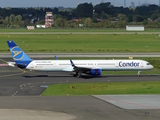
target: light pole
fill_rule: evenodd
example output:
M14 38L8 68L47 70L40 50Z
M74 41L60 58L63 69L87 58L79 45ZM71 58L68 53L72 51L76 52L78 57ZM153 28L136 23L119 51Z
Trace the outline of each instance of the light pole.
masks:
M93 9L93 19L94 17L95 9Z

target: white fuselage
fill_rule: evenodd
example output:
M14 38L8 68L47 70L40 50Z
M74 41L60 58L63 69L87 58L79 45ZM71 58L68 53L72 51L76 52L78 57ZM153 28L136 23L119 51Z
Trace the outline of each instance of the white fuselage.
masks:
M139 60L73 60L75 66L80 67L92 69L101 69L103 71L118 71L123 70L121 71L132 70L146 70L153 69L153 66L148 63L147 61ZM67 72L73 71L73 67L71 65L70 60L33 60L26 68L26 69L40 71L44 71L51 72L51 71L55 72L64 71L69 71Z

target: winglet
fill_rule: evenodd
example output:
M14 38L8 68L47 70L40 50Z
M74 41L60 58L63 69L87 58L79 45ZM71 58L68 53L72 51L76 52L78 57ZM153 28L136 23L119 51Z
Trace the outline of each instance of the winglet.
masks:
M75 65L71 59L70 60L72 67L75 67Z
M58 59L55 55L55 60L59 60Z

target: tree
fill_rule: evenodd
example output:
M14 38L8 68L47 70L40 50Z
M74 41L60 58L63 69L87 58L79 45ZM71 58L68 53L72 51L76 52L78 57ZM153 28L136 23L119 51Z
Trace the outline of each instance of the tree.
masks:
M13 24L15 20L15 15L13 14L11 14L9 18L10 24Z
M3 24L3 20L1 18L0 20L0 24Z
M121 20L120 19L117 23L116 27L119 28L125 28L126 26L126 22Z
M149 28L156 28L158 26L154 23L156 22L149 21L151 22L147 22L149 23L144 27Z
M37 25L44 25L45 24L45 20L39 20L41 21L37 21L36 24Z
M15 23L16 25L20 25L22 20L22 16L21 15L17 15L15 18L14 24Z
M93 7L92 3L88 4L89 3L82 3L84 4L79 4L76 9L76 16L80 18L85 17L93 17Z
M130 14L128 16L128 22L132 22L133 20L133 16L134 15Z
M6 25L9 25L10 24L8 15L4 20L4 22L2 22Z
M147 25L148 23L149 22L145 19L143 22L143 25Z
M56 23L57 26L60 27L66 27L67 25L66 20L61 18L57 18Z
M25 19L23 24L25 24L22 26L26 26L25 27L29 25L30 25L30 20L29 19Z
M158 18L158 14L154 13L151 15L151 17L153 21L157 19Z
M94 8L96 13L101 14L103 11L108 14L110 11L109 11L111 4L110 2L105 2L107 3L101 3L95 6Z
M54 8L52 12L54 13L52 14L58 14L58 8Z
M101 18L106 19L107 19L107 16L105 12L103 11L102 10L101 17Z
M87 27L92 27L92 19L90 18L86 18L84 22L84 26Z
M136 22L142 22L143 20L141 16L139 15L134 15L133 17L133 21Z
M128 21L128 17L126 15L122 14L118 14L118 19L124 21Z
M0 9L0 13L1 17L4 17L5 19L6 14L6 10L5 10L1 8Z
M108 28L110 22L108 20L104 21L104 20L98 23L99 24L94 24L94 27L99 28Z

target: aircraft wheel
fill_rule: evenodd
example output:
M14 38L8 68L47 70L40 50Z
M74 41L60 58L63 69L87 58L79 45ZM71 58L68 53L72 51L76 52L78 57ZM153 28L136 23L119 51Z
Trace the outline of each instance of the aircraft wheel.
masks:
M77 78L81 78L81 74L79 72L77 75Z
M76 77L78 75L74 74L73 77Z

